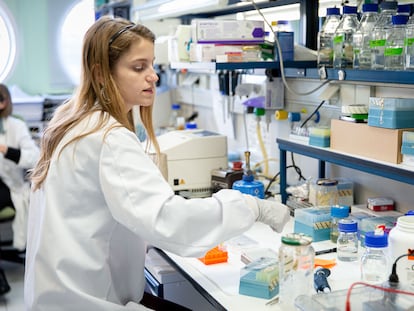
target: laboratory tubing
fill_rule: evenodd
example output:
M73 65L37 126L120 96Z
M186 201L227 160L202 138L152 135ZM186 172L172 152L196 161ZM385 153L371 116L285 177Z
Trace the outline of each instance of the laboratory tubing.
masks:
M348 218L349 214L349 208L348 206L344 206L334 205L336 206L331 206L331 222L330 235L330 239L333 243L337 243L337 241L339 234L338 223L340 219Z
M343 6L343 14L339 24L335 32L333 40L333 68L352 68L353 60L353 35L357 27L359 22L357 16L357 6Z
M376 23L378 19L378 5L373 3L368 3L362 5L362 16L357 28L353 36L353 69L371 69L371 51L369 43L370 39L371 32Z
M279 249L279 302L287 306L293 306L295 298L303 294L309 294L313 292L314 272L313 274L315 253L311 244L312 242L312 237L298 233L289 233L281 237L281 245Z
M365 282L376 284L382 284L387 281L388 277L390 273L390 261L387 248L388 244L388 237L383 228L379 227L374 231L370 231L365 233L365 250L361 258L361 280Z
M391 263L394 263L397 258L402 255L409 253L409 250L414 250L414 216L410 215L411 216L401 216L397 219L397 223L395 227L390 230L388 238L388 246L389 254L391 259ZM414 289L414 269L412 268L414 264L414 260L413 256L402 257L398 262L397 267L397 274L400 282L402 286L408 286Z
M322 26L321 30L318 34L317 43L318 57L317 62L319 67L325 66L326 67L333 67L333 38L341 17L339 8L327 8L326 19Z
M386 30L392 26L392 16L397 13L397 1L385 1L380 3L380 14L378 19L372 31L372 34L370 39L371 55L371 69L384 69L384 52L386 40Z
M414 15L412 15L409 19L406 25L405 50L405 70L414 70Z
M387 36L384 52L384 70L404 70L405 48L406 24L408 20L408 16L404 15L396 15L392 17L392 22L393 26L387 29L386 38Z
M338 260L343 261L349 262L358 260L358 225L356 221L352 219L346 218L347 219L342 219L338 221L338 225L339 235L337 241L337 256Z
M324 178L316 180L315 202L315 206L319 207L326 206L330 207L336 205L338 205L339 201L339 195L337 186L339 181L332 179L328 179Z

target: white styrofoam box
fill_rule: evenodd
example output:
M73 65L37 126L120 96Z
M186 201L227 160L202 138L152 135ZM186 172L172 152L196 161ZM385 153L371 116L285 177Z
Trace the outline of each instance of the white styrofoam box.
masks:
M264 21L240 20L224 20L202 19L193 19L192 22L193 29L193 34L192 36L193 42L202 43L212 43L235 44L258 44L264 42L265 34L264 25Z

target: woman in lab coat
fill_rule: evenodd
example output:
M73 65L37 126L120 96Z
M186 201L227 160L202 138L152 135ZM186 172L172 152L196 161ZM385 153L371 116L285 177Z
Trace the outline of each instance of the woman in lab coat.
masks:
M145 285L144 264L147 244L184 256L200 256L216 245L249 229L255 221L263 222L280 232L290 216L285 205L257 199L234 190L223 190L209 198L188 200L175 194L147 153L135 134L132 119L132 107L137 105L148 136L155 149L159 150L152 126L152 106L154 101L157 77L153 67L154 57L154 36L148 29L125 20L102 17L86 33L83 47L82 80L77 93L71 100L59 107L44 134L41 144L41 158L32 173L32 194L29 215L29 233L26 257L25 288L25 304L27 310L147 310L142 299Z
M15 209L15 216L12 223L13 235L13 246L19 250L24 250L26 246L27 222L27 213L29 202L30 188L29 183L25 177L27 170L34 167L39 157L39 149L32 137L25 122L12 116L12 102L10 93L8 88L5 84L0 84L0 210Z

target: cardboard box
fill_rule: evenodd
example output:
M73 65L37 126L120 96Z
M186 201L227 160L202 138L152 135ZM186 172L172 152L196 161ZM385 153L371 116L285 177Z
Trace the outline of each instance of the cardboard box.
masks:
M331 149L382 161L398 164L402 162L401 145L403 131L414 131L414 128L406 129L390 129L370 126L363 123L356 123L333 119L331 122Z

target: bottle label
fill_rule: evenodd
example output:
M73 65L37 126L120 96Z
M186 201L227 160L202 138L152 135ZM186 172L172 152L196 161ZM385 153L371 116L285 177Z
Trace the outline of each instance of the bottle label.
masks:
M386 42L386 40L384 39L380 39L378 40L371 40L370 43L370 48L380 47L384 47Z
M414 38L406 38L405 41L405 46L412 46L414 42Z
M392 47L388 48L385 48L384 52L384 56L399 56L403 54L403 48L401 47L397 47L393 48Z
M344 42L344 36L342 35L338 36L335 36L333 40L333 43L336 44L342 44L340 43Z

